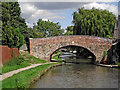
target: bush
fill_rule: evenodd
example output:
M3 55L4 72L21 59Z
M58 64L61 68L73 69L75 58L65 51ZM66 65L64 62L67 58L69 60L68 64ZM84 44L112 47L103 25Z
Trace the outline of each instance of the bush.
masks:
M107 56L107 52L108 51L104 50L104 56Z
M118 62L117 65L120 66L120 62Z

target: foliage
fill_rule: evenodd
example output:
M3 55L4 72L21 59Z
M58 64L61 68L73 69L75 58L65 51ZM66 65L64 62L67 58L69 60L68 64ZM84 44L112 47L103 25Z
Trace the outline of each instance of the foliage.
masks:
M63 53L58 51L52 55L52 59L59 60L60 62L61 58L59 58L59 54L60 55Z
M94 9L89 10L81 8L77 10L79 11L78 12L74 12L73 16L74 30L74 35L89 35L103 37L108 37L108 34L110 38L111 37L113 36L113 32L115 23L115 17L116 19L115 15L114 15L110 12L106 10L101 10L93 8Z
M107 58L108 54L106 50L104 50L104 61L107 61ZM104 64L106 64L105 62Z
M58 36L63 34L63 30L62 30L60 25L58 24L60 23L54 23L48 20L49 21L45 21L41 19L39 19L36 26L35 24L33 27L34 31L36 28L36 31L41 32L42 32L44 38L45 37Z
M73 31L68 31L63 35L73 35Z
M27 27L27 26L24 19L20 17L20 12L21 14L20 8L18 2L2 2L2 37L3 35L2 40L2 44L4 45L8 45L10 47L20 47L24 42L24 36L22 35L26 29Z
M120 66L120 62L118 62L117 65Z
M69 26L65 29L68 31L73 31L74 26Z
M2 38L3 42L3 46L4 44L9 46L10 47L20 47L23 43L24 45L24 37L20 32L19 28L14 28L10 26L5 26L5 31L4 29L2 34L3 34Z
M35 78L41 75L45 72L48 67L59 63L51 63L49 64L41 65L34 68L32 68L28 70L26 70L14 75L13 76L2 81L2 86L3 90L5 88L29 88L31 83L32 83L34 79L37 79Z
M14 70L25 67L30 65L31 64L26 61L25 60L22 56L18 56L20 57L16 57L14 58L10 61L3 65L2 69L2 73L4 73Z
M29 28L27 29L28 37L29 38L42 38L43 37L43 33L38 30L37 27L37 26L32 27L34 28Z
M69 26L66 28L67 32L63 35L73 35L73 30L74 26Z
M104 56L106 56L107 55L107 51L105 49L104 51Z
M14 70L28 66L32 64L39 63L45 63L48 61L41 60L35 57L30 55L27 53L23 53L21 54L17 57L15 57L10 61L3 65L2 69L2 73L4 73Z
M57 57L60 55L56 55L52 57L52 59L59 60L60 60L62 59Z

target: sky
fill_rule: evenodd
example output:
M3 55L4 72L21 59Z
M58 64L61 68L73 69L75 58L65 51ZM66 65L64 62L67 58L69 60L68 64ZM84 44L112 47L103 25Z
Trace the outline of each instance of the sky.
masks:
M92 0L90 1L92 2L88 2L91 0L57 0L58 1L54 0L44 0L44 3L43 0L29 0L29 3L28 0L18 0L21 8L21 16L25 19L28 26L28 27L32 27L34 22L36 24L38 20L38 19L42 19L46 21L49 20L55 23L59 22L59 26L60 24L63 29L64 29L68 26L73 25L72 21L73 19L73 13L78 10L78 8L84 7L86 9L92 9L93 7L97 9L105 9L111 12L115 15L118 16L118 2L120 1L116 0ZM120 14L120 9L119 12Z

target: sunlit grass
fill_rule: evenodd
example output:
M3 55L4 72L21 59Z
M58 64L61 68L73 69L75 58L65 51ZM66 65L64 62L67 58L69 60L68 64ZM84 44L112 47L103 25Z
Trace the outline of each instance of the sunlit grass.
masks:
M51 57L53 58L52 59L58 60L61 61L63 59L59 58L60 53L61 55L62 53L63 52L59 52L54 54L56 55Z
M48 67L59 63L52 63L50 64L46 64L38 66L34 68L32 68L28 70L26 70L14 75L11 77L2 81L2 88L29 88L31 83L33 80L34 79L42 74L44 73L42 72L46 72L45 71Z
M27 53L28 54L24 53L25 54L21 53L18 57L15 57L11 60L5 64L3 65L2 69L2 73L4 73L14 70L28 66L32 65L31 64L41 63L45 63L48 61L40 60L40 59L30 55Z

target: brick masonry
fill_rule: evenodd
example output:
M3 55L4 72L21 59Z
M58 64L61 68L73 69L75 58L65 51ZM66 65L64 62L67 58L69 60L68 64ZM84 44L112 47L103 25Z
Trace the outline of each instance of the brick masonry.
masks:
M1 65L11 60L14 56L18 56L19 55L19 51L18 48L10 48L7 46L0 46L0 56L1 54L0 59L0 66L3 66Z
M71 36L58 36L54 37L42 38L33 38L35 39L31 38L29 39L30 41L30 54L41 59L43 59L49 61L50 61L52 55L56 50L66 46L73 45L83 47L87 49L93 53L96 57L96 61L99 61L99 63L102 59L104 50L109 50L111 48L112 44L112 40L107 38L103 38L91 36L74 35L73 35Z

